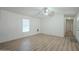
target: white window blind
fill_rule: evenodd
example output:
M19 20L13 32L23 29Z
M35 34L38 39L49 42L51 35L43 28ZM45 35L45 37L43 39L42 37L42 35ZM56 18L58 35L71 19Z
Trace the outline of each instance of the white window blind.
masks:
M30 20L28 19L23 19L22 22L22 31L25 32L29 32L30 30Z

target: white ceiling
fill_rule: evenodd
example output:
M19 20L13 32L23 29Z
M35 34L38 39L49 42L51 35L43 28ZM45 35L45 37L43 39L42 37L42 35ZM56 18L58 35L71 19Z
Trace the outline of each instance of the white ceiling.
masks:
M43 16L39 15L39 14L43 8L44 7L0 7L0 9L2 9L13 12L25 15L33 17L40 18L49 17L47 16ZM48 7L51 8L52 11L56 13L62 13L68 16L75 16L79 11L79 7Z

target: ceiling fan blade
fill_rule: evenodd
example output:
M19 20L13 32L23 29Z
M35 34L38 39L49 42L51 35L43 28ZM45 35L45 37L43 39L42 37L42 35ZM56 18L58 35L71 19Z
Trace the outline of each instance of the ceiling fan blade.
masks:
M54 11L51 10L53 9L48 8L44 7L46 8L43 8L40 10L39 11L36 15L38 17L43 17L50 16L54 16Z

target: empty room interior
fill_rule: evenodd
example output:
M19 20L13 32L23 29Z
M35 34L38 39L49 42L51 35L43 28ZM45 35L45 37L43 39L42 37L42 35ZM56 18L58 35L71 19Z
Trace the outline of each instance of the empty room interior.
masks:
M79 7L0 7L0 51L79 51Z

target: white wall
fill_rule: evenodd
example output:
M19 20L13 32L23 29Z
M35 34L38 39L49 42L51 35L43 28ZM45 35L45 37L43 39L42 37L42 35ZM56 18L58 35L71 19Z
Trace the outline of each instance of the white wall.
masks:
M18 38L27 36L39 33L38 31L37 33L37 28L40 28L40 20L38 19L33 18L22 15L10 12L2 10L0 10L0 42L2 42L12 40ZM23 33L22 30L22 20L23 18L28 19L30 19L31 23L30 28L30 32L26 33Z
M76 33L76 21L77 17L74 17L73 26L73 34L75 37Z
M64 37L64 23L65 19L64 18L64 14L55 14L55 15L49 18L39 20L41 21L40 25L41 23L41 33L50 34L48 35L53 35L57 36Z
M78 13L75 20L75 36L78 42L79 42L79 13Z

